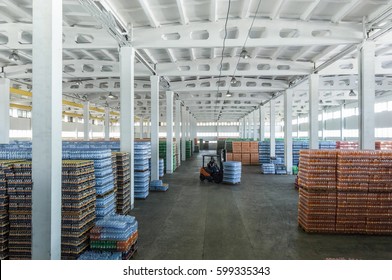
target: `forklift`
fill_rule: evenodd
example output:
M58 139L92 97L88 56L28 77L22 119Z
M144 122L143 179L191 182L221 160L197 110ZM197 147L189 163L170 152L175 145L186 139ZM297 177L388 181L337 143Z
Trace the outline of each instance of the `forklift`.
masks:
M221 183L223 180L223 161L225 161L225 157L226 153L224 149L222 150L221 150L219 154L213 155L203 155L202 166L200 169L200 180L202 181L206 180L209 182Z

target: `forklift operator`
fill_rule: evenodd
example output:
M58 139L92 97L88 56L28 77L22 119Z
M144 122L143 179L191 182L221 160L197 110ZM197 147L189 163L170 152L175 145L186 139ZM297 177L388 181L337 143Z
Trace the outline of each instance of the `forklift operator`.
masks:
M207 164L207 168L210 173L215 173L219 172L219 169L213 157L211 157L211 159L209 163Z

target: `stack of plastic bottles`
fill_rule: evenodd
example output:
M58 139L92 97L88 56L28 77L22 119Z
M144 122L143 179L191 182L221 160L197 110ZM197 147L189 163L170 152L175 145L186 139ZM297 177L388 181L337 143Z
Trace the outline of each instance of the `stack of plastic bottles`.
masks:
M164 167L165 169L164 164L164 159L159 159L159 176L160 178L164 176Z
M187 140L186 143L186 159L187 159L191 158L192 154L192 142L191 140Z
M223 181L224 183L233 184L237 184L241 182L242 165L241 162L233 161L225 161L227 162L223 162Z
M293 159L293 166L298 166L299 162L300 152L300 150L307 149L309 149L309 141L307 140L294 140L293 143L292 147Z
M145 199L148 197L149 193L150 169L149 161L151 157L151 146L150 142L135 142L135 147L134 154L135 152L134 165L134 194L136 199Z
M276 165L280 165L284 164L284 158L280 157L276 157L276 158L271 159L271 163Z
M8 235L9 231L8 204L8 197L6 185L6 175L3 169L3 164L0 163L0 260L4 260L8 258Z
M261 168L262 174L275 174L275 164L269 163L265 163L261 165Z
M7 178L7 183L9 198L9 219L10 223L9 238L9 258L12 260L16 260L31 259L32 225L32 190L33 186L32 179L32 166L30 161L25 161L12 164L12 171L13 175L9 174Z
M116 196L117 213L125 215L129 213L131 204L131 199L130 176L130 159L128 153L124 153L119 152L116 153L117 167L117 184L118 188Z
M13 145L7 146L9 145L4 145L0 150L0 160L31 160L32 158L32 150L30 149L21 149Z
M103 217L107 215L114 214L116 210L116 197L114 194L114 180L112 166L112 157L111 150L63 150L63 159L78 160L94 160L94 165L96 181L96 192L97 196L96 203L96 217Z
M280 175L285 175L287 174L287 170L286 165L280 164L275 164L275 174Z
M260 165L267 164L271 163L270 162L270 143L267 141L260 141L259 144L259 149L258 147L259 155L259 161Z
M94 166L94 161L89 161L64 160L62 164L62 212L61 251L62 259L76 259L89 247L88 232L94 225L96 214L95 215L96 208L95 204L96 200Z
M284 141L278 140L280 141L276 141L275 146L275 154L276 158L280 158L284 159L285 155L284 154L285 145Z
M376 141L375 145L375 149L378 150L392 150L392 141Z
M355 141L337 141L336 144L336 149L343 150L358 150L359 148L359 143Z
M336 149L336 141L320 141L319 144L319 149L326 150Z
M152 180L150 183L150 191L154 191L163 192L167 191L169 187L169 185L162 182L162 180Z
M113 151L111 156L112 164L113 175L114 183L114 193L117 194L118 184L117 175L118 177L117 172L117 162L116 153L113 153Z
M122 260L122 253L120 252L115 252L95 251L86 251L77 259L80 260Z
M96 221L96 225L90 232L90 246L91 250L100 251L121 252L123 261L124 260L130 259L137 250L138 228L138 224L134 216L112 215Z

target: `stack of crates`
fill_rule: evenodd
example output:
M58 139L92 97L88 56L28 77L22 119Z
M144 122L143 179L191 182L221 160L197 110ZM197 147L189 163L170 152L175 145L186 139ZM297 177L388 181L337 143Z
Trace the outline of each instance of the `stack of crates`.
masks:
M309 141L307 140L295 140L292 145L293 161L293 166L298 166L299 162L300 154L300 150L307 149L309 149Z
M159 143L159 156L164 162L164 172L166 172L167 166L166 160L167 158L167 142L162 140ZM178 154L177 149L177 145L175 141L173 141L173 160L172 158L173 164L173 171L176 170L177 166L178 166L177 161L177 157L176 155ZM160 176L161 177L164 175Z
M97 221L95 227L90 232L90 248L95 251L117 252L121 253L123 260L129 260L137 250L138 228L138 223L133 216L113 215ZM86 253L81 259L86 259L86 255L90 253Z
M191 158L192 154L192 142L191 140L187 140L186 143L186 159L187 159Z
M284 153L285 144L284 141L276 141L275 150L275 157L278 158L282 159L284 161L285 156Z
M300 161L298 177L298 183L300 187L299 194L298 219L299 225L307 232L335 232L336 228L336 201L337 197L336 188L336 177L337 155L337 151L333 150L301 150L300 155Z
M359 143L355 141L337 141L336 144L336 149L343 150L358 150L359 148Z
M130 158L128 153L120 152L115 153L116 157L117 169L117 186L116 201L117 213L124 215L129 213L131 205L131 197L130 174Z
M159 176L161 179L164 175L164 172L165 168L164 159L160 158L159 161Z
M149 194L149 184L151 172L150 171L150 166L149 161L151 157L151 144L148 142L136 142L134 151L135 155L134 162L134 185L135 189L134 190L136 199L146 199Z
M270 143L267 141L261 141L260 140L258 149L259 157L259 164L261 165L265 164L269 164L270 162Z
M392 141L376 141L375 145L375 149L378 150L392 150Z
M94 162L88 161L64 160L62 164L62 220L61 243L61 255L62 259L76 259L89 247L88 232L94 225L96 214L96 208L95 204L96 198L95 185Z
M9 219L10 223L9 238L9 258L12 260L16 260L31 259L32 231L32 190L33 186L32 177L32 167L31 162L24 161L12 164L12 173L14 174L9 176L7 180L9 199Z
M9 168L8 164L0 162L0 260L4 260L8 258L8 245L9 223L8 202L8 198L6 182L6 173Z
M118 176L117 173L117 163L116 154L112 152L112 157L111 155L112 163L113 176L114 182L113 181L114 185L114 193L117 194L118 185L117 176Z
M275 164L269 163L265 163L261 165L261 170L262 174L267 174L272 175L270 174L275 174Z

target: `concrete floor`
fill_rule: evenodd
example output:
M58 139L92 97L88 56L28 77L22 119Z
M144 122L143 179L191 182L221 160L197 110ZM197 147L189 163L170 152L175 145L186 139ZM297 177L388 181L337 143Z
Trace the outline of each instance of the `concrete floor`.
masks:
M297 226L297 209L298 193L293 187L295 176L261 175L259 166L243 167L242 180L240 185L230 185L199 182L199 169L201 165L201 155L199 154L181 165L173 175L165 175L164 182L171 184L167 193L151 193L145 201L137 199L133 213L139 221L139 249L135 259L315 259L338 258L369 259L392 259L392 236L373 236L318 234L307 234Z

